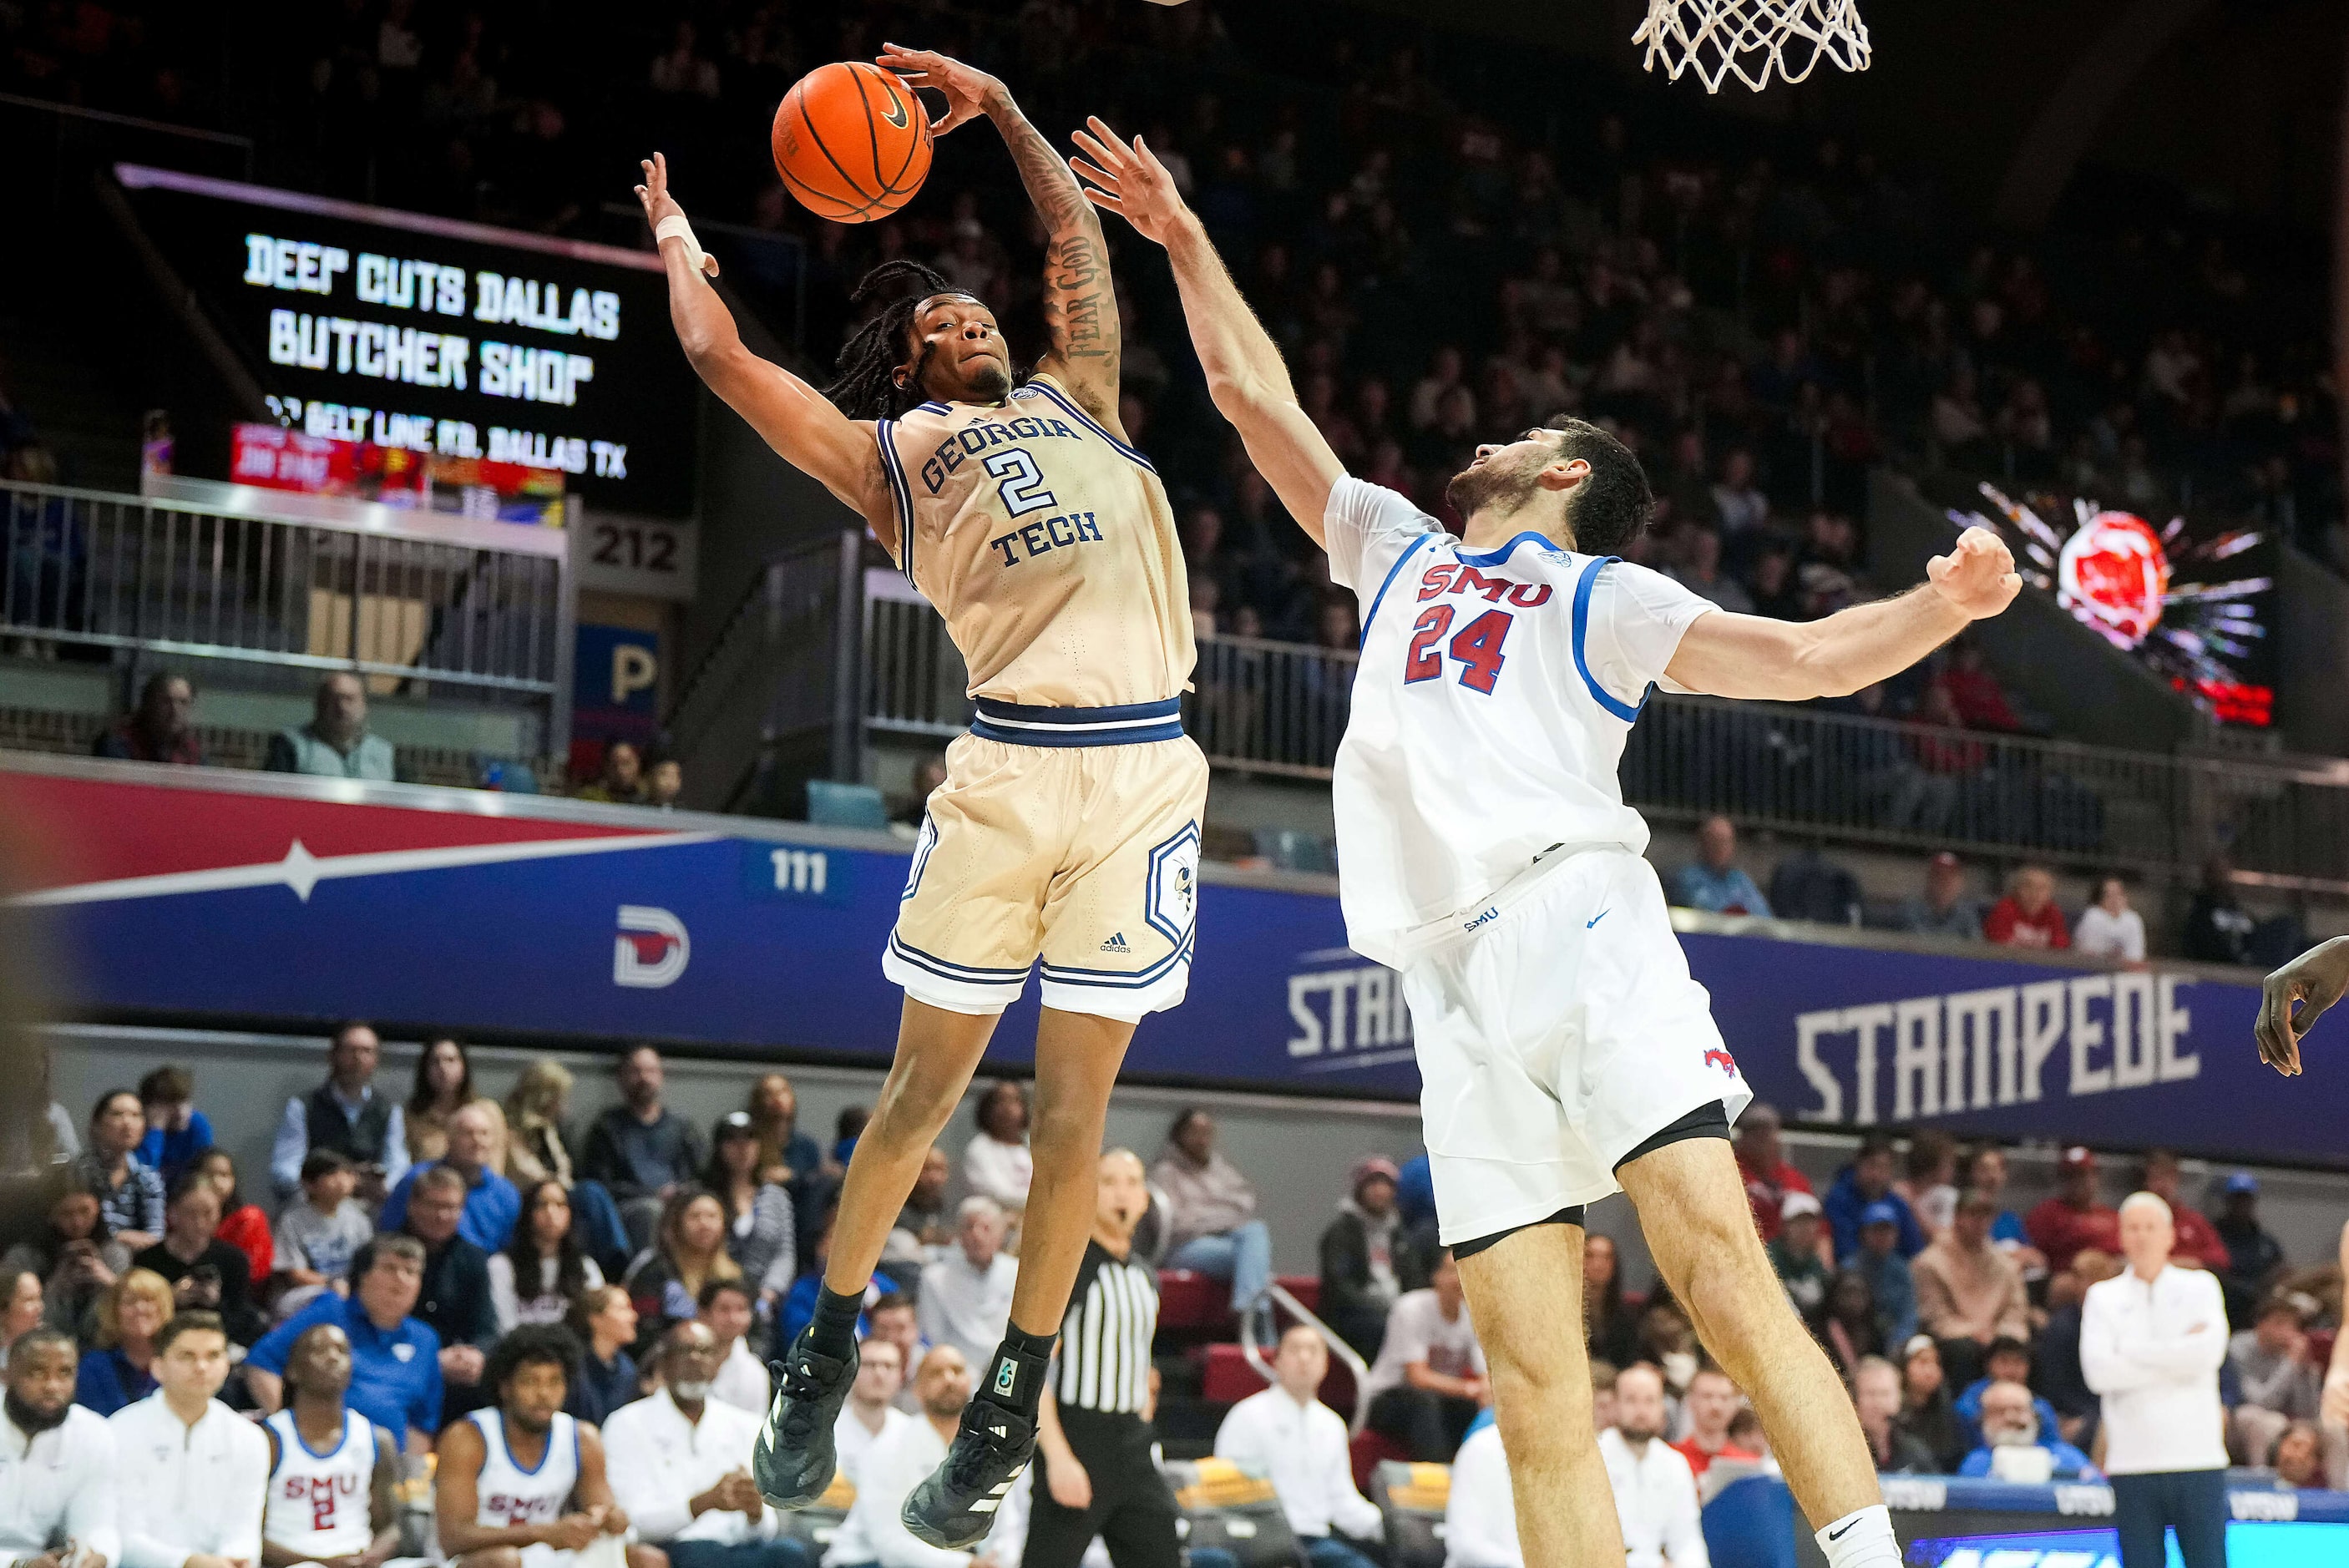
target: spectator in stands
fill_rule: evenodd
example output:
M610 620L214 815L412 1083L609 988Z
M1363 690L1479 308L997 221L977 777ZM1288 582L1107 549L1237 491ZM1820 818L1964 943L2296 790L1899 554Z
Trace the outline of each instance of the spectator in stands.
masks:
M136 1094L127 1089L113 1089L100 1096L92 1111L88 1147L74 1164L78 1178L98 1195L103 1218L112 1237L134 1253L154 1243L163 1230L165 1189L159 1173L138 1158L135 1151L147 1132L144 1111Z
M1626 1368L1618 1375L1616 1425L1599 1436L1599 1449L1614 1495L1625 1544L1625 1568L1705 1568L1710 1560L1700 1525L1699 1487L1684 1449L1661 1441L1665 1422L1663 1381L1653 1368L1643 1364Z
M2147 955L2143 917L2130 905L2126 881L2118 875L2107 874L2098 880L2095 899L2080 915L2075 934L2075 950L2087 956L2116 960L2127 964L2142 964Z
M380 1203L389 1185L401 1180L409 1167L402 1107L372 1086L380 1057L380 1042L372 1026L355 1021L338 1026L332 1037L326 1081L308 1095L289 1099L273 1144L271 1169L281 1195L290 1194L299 1186L305 1158L312 1149L331 1149L352 1161L358 1179L357 1196L368 1205Z
M1666 1293L1661 1290L1651 1292L1640 1315L1637 1353L1640 1359L1651 1361L1662 1370L1668 1397L1677 1401L1702 1364L1699 1344L1688 1315Z
M1615 1424L1615 1387L1620 1371L1613 1363L1594 1357L1590 1362L1593 1394L1593 1431L1602 1431Z
M1994 1209L1990 1234L1992 1244L2014 1261L2027 1284L2044 1277L2048 1270L2044 1255L2031 1244L2023 1218L2005 1204L2003 1196L2010 1171L2004 1151L1992 1142L1978 1145L1963 1163L1959 1176L1965 1190L1982 1191L1990 1198Z
M2224 1417L2218 1376L2228 1350L2221 1287L2207 1271L2176 1267L2171 1261L2174 1233L2168 1204L2141 1191L2125 1200L2118 1229L2128 1266L2121 1275L2089 1286L2084 1306L2080 1353L2087 1382L2102 1398L2103 1468L2112 1481L2122 1568L2160 1568L2168 1531L2175 1529L2181 1558L2189 1568L2220 1568L2227 1562Z
M563 1323L584 1293L605 1283L599 1264L583 1253L574 1234L569 1195L560 1182L550 1179L534 1183L523 1197L521 1219L512 1226L507 1244L487 1257L489 1289L499 1336L523 1326Z
M2182 1164L2175 1151L2161 1147L2146 1150L2138 1187L2161 1198L2171 1211L2176 1239L2174 1254L2178 1262L2223 1274L2230 1263L2230 1250L2211 1222L2199 1210L2179 1202L2178 1194L2182 1178Z
M2014 872L2007 895L1995 903L1984 920L1983 934L1993 944L2041 949L2067 949L2072 939L2064 914L2054 901L2054 878L2044 867L2025 864Z
M102 1416L74 1402L78 1360L73 1336L56 1329L40 1327L25 1336L14 1349L6 1371L5 1407L0 1407L0 1446L23 1463L10 1467L38 1484L27 1484L13 1476L0 1500L0 1556L28 1568L121 1568L117 1507L118 1482L122 1475L111 1430Z
M1444 1526L1444 1568L1527 1568L1516 1530L1513 1490L1506 1451L1496 1421L1483 1420L1464 1442L1453 1462ZM1602 1430L1599 1438L1603 1445L1609 1434Z
M712 1384L713 1397L740 1409L763 1417L768 1411L771 1385L765 1362L750 1349L750 1336L756 1325L754 1299L745 1280L710 1280L698 1292L697 1322L714 1336L718 1348L718 1369Z
M1723 544L1720 535L1706 526L1687 530L1687 560L1667 573L1693 593L1733 614L1754 614L1754 600L1737 578L1722 569Z
M1893 1205L1900 1254L1910 1258L1922 1250L1928 1240L1907 1201L1894 1190L1895 1146L1890 1135L1880 1131L1866 1134L1851 1163L1839 1172L1822 1203L1831 1231L1836 1259L1846 1263L1857 1253L1862 1213L1871 1205L1882 1202Z
M1737 845L1736 829L1727 817L1716 815L1704 820L1698 830L1698 861L1683 865L1674 875L1671 902L1677 905L1719 913L1771 916L1770 905L1748 872L1736 863Z
M1936 1473L1951 1473L1974 1443L1967 1423L1956 1414L1936 1343L1929 1335L1914 1336L1901 1353L1901 1408L1898 1420L1902 1431L1932 1453Z
M1913 1264L1920 1326L1940 1344L1941 1357L1957 1383L1971 1383L1980 1375L1986 1348L2000 1339L2025 1340L2031 1332L2028 1305L2020 1268L1991 1244L1989 1233L1996 1205L1987 1194L1975 1190L1961 1200L1951 1230L1919 1254Z
M759 1436L762 1417L717 1398L712 1386L720 1360L719 1346L706 1326L689 1322L675 1325L664 1335L659 1352L660 1386L653 1394L611 1413L602 1426L607 1470L615 1500L634 1524L637 1538L663 1549L672 1568L812 1568L814 1555L802 1541L780 1534L780 1519L761 1496L748 1471L748 1457Z
M568 1189L575 1181L566 1119L574 1079L569 1069L557 1061L542 1057L525 1066L504 1100L504 1110L509 1131L506 1176L519 1185L554 1179Z
M1977 638L1962 636L1951 651L1950 659L1936 682L1946 691L1961 722L1968 728L2013 733L2024 727L1993 672Z
M267 771L389 782L397 778L392 743L367 730L368 706L364 683L355 673L340 672L322 679L316 690L314 717L309 724L279 731L270 740L263 767Z
M2218 964L2247 965L2252 962L2249 945L2257 925L2256 918L2242 906L2235 892L2233 864L2225 855L2213 855L2204 863L2201 886L2189 905L2181 934L2181 955L2192 961Z
M1775 1238L1782 1222L1785 1197L1789 1192L1815 1193L1808 1178L1785 1156L1782 1118L1774 1106L1756 1100L1737 1119L1735 1155L1759 1232L1765 1241Z
M18 1092L0 1099L0 1175L42 1175L72 1162L80 1151L80 1136L71 1114L51 1096L50 1052L47 1043L36 1038L21 1042L15 1062L23 1085Z
M887 1342L898 1348L900 1364L917 1372L929 1346L919 1332L916 1306L911 1297L896 1292L893 1284L888 1291L870 1299L862 1335L866 1342ZM907 1415L917 1414L918 1403L910 1380L901 1376L901 1385L895 1406Z
M1458 1448L1470 1420L1491 1400L1484 1355L1464 1304L1456 1264L1447 1248L1439 1254L1428 1288L1404 1293L1394 1305L1379 1359L1371 1367L1360 1395L1366 1406L1370 1426L1406 1445L1415 1461L1445 1463Z
M727 1250L724 1206L715 1195L696 1184L674 1189L663 1213L654 1246L636 1261L626 1281L640 1321L637 1348L645 1356L670 1323L696 1317L700 1290L712 1280L740 1280L742 1272Z
M2280 1243L2260 1224L2257 1212L2259 1181L2251 1171L2239 1170L2229 1174L2222 1185L2222 1210L2212 1224L2228 1249L2228 1260L2222 1277L2233 1317L2249 1309L2283 1269L2286 1260Z
M981 1565L991 1560L990 1547L1003 1550L1011 1544L990 1536L975 1558L925 1554L911 1538L899 1516L907 1497L944 1460L971 1394L971 1375L958 1350L942 1345L926 1357L916 1377L915 1390L919 1413L877 1438L863 1456L851 1521L865 1548L882 1564L945 1564L968 1561Z
M273 1236L274 1263L282 1292L326 1289L347 1295L351 1260L375 1233L374 1225L354 1196L358 1178L350 1160L332 1148L312 1150L304 1159L301 1172L302 1198L281 1212ZM304 1301L281 1307L288 1315L307 1303Z
M860 1346L858 1372L834 1429L837 1473L854 1486L862 1486L862 1463L871 1449L916 1414L898 1408L899 1398L909 1394L903 1378L903 1353L894 1341L868 1336ZM864 1542L854 1514L837 1525L826 1555L834 1564L863 1564L874 1562L874 1553Z
M883 1262L917 1271L954 1243L957 1219L946 1201L952 1179L952 1166L943 1149L935 1146L926 1153L920 1171L884 1248Z
M1982 1442L1962 1460L1957 1473L1969 1477L1984 1477L2020 1481L2096 1480L2096 1469L2086 1454L2043 1427L2029 1389L2018 1381L1993 1382L1984 1393L1982 1408ZM2034 1460L2015 1460L2017 1451L2044 1456Z
M636 804L643 802L645 793L644 772L641 754L632 742L616 739L606 744L598 778L577 789L575 799L598 802Z
M39 1275L29 1269L0 1268L0 1371L5 1371L9 1349L26 1335L44 1324L47 1305L43 1282Z
M119 1458L137 1466L135 1480L119 1490L119 1519L125 1568L222 1568L261 1562L261 1526L271 1467L269 1443L256 1425L238 1416L216 1398L231 1370L228 1335L218 1318L207 1312L180 1314L158 1333L155 1347L156 1396L127 1406L109 1418Z
M1905 1344L1918 1327L1916 1290L1909 1264L1899 1252L1900 1228L1899 1214L1889 1201L1880 1200L1868 1205L1860 1215L1859 1249L1845 1262L1845 1267L1867 1279L1888 1344Z
M429 1163L415 1165L392 1190L380 1214L380 1223L388 1230L403 1228L414 1188L431 1173L443 1171L455 1179L462 1194L462 1214L458 1233L484 1254L503 1249L512 1235L523 1204L514 1185L492 1167L499 1140L494 1103L476 1100L463 1105L448 1120L445 1155Z
M2279 1484L2297 1489L2340 1490L2334 1476L2328 1472L2325 1459L2325 1440L2319 1428L2312 1422L2293 1422L2273 1441L2264 1463L2274 1471Z
M759 1139L750 1112L739 1110L721 1116L712 1129L709 1157L701 1175L701 1183L718 1198L725 1215L727 1246L761 1312L769 1315L789 1288L796 1272L796 1219L792 1195L780 1181L761 1178Z
M921 758L914 767L906 801L892 817L892 821L918 830L926 816L930 796L947 780L947 762L942 755L931 754Z
M1934 854L1928 863L1923 896L1910 898L1900 906L1896 928L1913 934L1977 940L1982 936L1984 913L1979 901L1967 892L1966 872L1956 854L1944 850Z
M1860 884L1850 871L1826 859L1820 845L1813 842L1781 859L1773 870L1767 897L1777 918L1852 926L1860 924L1862 903Z
M157 671L142 684L136 710L98 737L92 751L98 758L202 767L208 763L191 716L196 695L188 678L169 671Z
M966 1362L976 1365L991 1358L1008 1326L1018 1271L1018 1261L1002 1251L1007 1228L1004 1212L992 1199L975 1193L964 1200L958 1211L957 1246L923 1270L916 1299L916 1318L923 1338L932 1345L951 1344L961 1351Z
M1937 1129L1923 1129L1913 1134L1904 1158L1904 1175L1893 1183L1893 1191L1907 1202L1930 1241L1946 1233L1951 1222L1960 1193L1954 1183L1958 1161L1958 1148L1953 1137Z
M244 1362L246 1380L256 1403L266 1413L284 1407L284 1377L295 1343L313 1326L331 1323L347 1336L353 1363L348 1408L399 1437L406 1453L429 1452L440 1424L443 1392L440 1338L429 1327L409 1315L420 1295L426 1261L425 1248L411 1236L395 1233L371 1239L353 1261L350 1296L323 1295L258 1343Z
M1232 1407L1215 1436L1215 1455L1269 1480L1309 1568L1371 1568L1371 1561L1343 1537L1375 1542L1384 1540L1381 1512L1354 1487L1345 1421L1319 1399L1318 1391L1329 1369L1329 1352L1318 1331L1298 1324L1283 1333L1274 1361L1275 1384Z
M1715 1459L1758 1460L1760 1452L1738 1447L1728 1439L1729 1425L1743 1405L1743 1397L1727 1375L1715 1367L1702 1367L1691 1380L1682 1405L1687 1430L1680 1440L1671 1445L1686 1460L1692 1475L1701 1479Z
M2230 1412L2233 1449L2245 1463L2260 1463L2290 1424L2318 1419L2323 1377L2310 1357L2304 1298L2292 1293L2278 1293L2261 1303L2253 1326L2232 1335L2227 1356L2240 1399Z
M1233 1312L1260 1314L1259 1342L1271 1340L1271 1307L1260 1298L1271 1281L1271 1243L1268 1227L1256 1215L1257 1197L1251 1182L1215 1149L1216 1124L1205 1109L1191 1107L1179 1113L1170 1128L1166 1144L1151 1171L1152 1181L1166 1197L1170 1215L1166 1267L1192 1270L1231 1282Z
M576 1418L601 1425L612 1412L639 1398L639 1375L629 1348L636 1338L640 1322L626 1289L609 1284L587 1288L574 1304L565 1322L583 1350L579 1376L574 1380L564 1409Z
M644 804L659 810L673 810L678 808L684 786L682 760L673 756L657 754L648 759L646 770Z
M446 1165L426 1168L416 1181L401 1229L426 1249L421 1287L412 1313L439 1337L440 1369L451 1416L475 1408L495 1392L481 1383L487 1354L499 1337L486 1251L461 1233L468 1194L460 1173Z
M266 1325L251 1292L251 1260L241 1251L217 1238L221 1202L213 1183L192 1171L174 1189L167 1211L163 1239L133 1256L134 1269L152 1272L172 1288L174 1311L198 1310L214 1314L225 1323L227 1331L240 1345L248 1346L259 1338Z
M1588 1353L1620 1367L1630 1364L1639 1355L1639 1324L1625 1300L1619 1249L1613 1238L1601 1233L1586 1230L1583 1252L1583 1304Z
M606 1109L596 1119L588 1137L580 1169L583 1175L602 1183L620 1207L634 1243L647 1245L666 1205L679 1188L693 1181L705 1159L698 1132L664 1106L665 1065L659 1052L648 1045L636 1045L623 1056L617 1068L622 1104Z
M1348 1196L1319 1240L1320 1286L1318 1315L1364 1358L1375 1360L1394 1300L1402 1294L1408 1267L1402 1267L1402 1220L1395 1204L1396 1166L1383 1156L1369 1155L1355 1162Z
M1981 1358L1984 1374L1965 1386L1952 1402L1952 1409L1966 1426L1970 1436L1978 1442L1982 1436L1982 1403L1991 1387L2002 1381L2029 1386L2033 1372L2033 1353L2028 1340L2019 1337L1998 1339L1986 1347ZM2058 1433L2060 1424L2058 1415L2049 1401L2034 1394L2034 1410L2043 1432Z
M114 1239L105 1221L98 1195L87 1181L67 1171L50 1177L47 1234L16 1243L0 1260L0 1269L25 1269L45 1281L46 1321L74 1335L86 1334L100 1295L130 1266L129 1250Z
M1830 1284L1821 1336L1847 1383L1856 1375L1858 1365L1866 1357L1885 1355L1888 1346L1882 1315L1878 1310L1868 1274L1847 1266L1837 1274Z
M816 1138L797 1129L797 1091L784 1074L770 1072L761 1076L753 1086L747 1108L758 1138L761 1179L793 1189L796 1202L810 1196L806 1184L827 1168L822 1149Z
M1025 1093L1018 1083L1005 1078L988 1087L974 1109L977 1130L963 1151L964 1183L971 1191L993 1198L1011 1212L1024 1210L1032 1176L1032 1155L1028 1144L1030 1112Z
M450 1120L458 1110L480 1099L474 1090L469 1056L460 1041L444 1035L428 1039L414 1068L414 1079L404 1119L404 1134L411 1164L424 1164L442 1159L448 1149Z
M1817 1324L1826 1307L1831 1277L1820 1246L1825 1220L1819 1201L1807 1191L1788 1191L1781 1202L1776 1234L1764 1245L1775 1271L1793 1305L1806 1323Z
M157 1337L174 1313L172 1286L151 1271L133 1267L99 1297L95 1344L81 1355L75 1387L75 1402L102 1416L108 1416L154 1391L157 1385L151 1372Z
M222 1216L215 1232L219 1239L245 1256L253 1298L257 1302L274 1268L274 1251L270 1221L260 1206L242 1202L234 1159L225 1148L207 1149L193 1163L194 1173L212 1185L220 1203Z
M2026 1219L2026 1228L2033 1243L2046 1257L2051 1270L2067 1269L2079 1250L2091 1247L2112 1253L2120 1250L2117 1212L2096 1202L2096 1161L2093 1152L2082 1145L2065 1148L2057 1163L2057 1192L2033 1208Z
M2070 1270L2052 1276L2048 1282L2046 1319L2037 1340L2036 1387L2057 1414L2059 1430L2065 1439L2084 1447L2093 1446L2101 1401L2086 1383L2079 1352L2085 1289L2119 1273L2119 1263L2112 1254L2092 1247L2076 1253Z
M194 1094L192 1076L184 1066L168 1065L150 1071L140 1079L138 1091L146 1122L146 1131L136 1151L140 1162L156 1171L167 1190L197 1157L213 1145L213 1134L208 1119L193 1106Z
M1899 1424L1903 1400L1900 1373L1886 1359L1873 1356L1863 1358L1853 1380L1854 1405L1878 1473L1938 1474L1940 1465L1928 1447Z

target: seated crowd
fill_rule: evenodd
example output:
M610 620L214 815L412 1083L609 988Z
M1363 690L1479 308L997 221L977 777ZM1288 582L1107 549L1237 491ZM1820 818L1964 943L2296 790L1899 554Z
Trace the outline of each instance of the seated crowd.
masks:
M640 1046L617 1063L618 1102L574 1133L569 1070L548 1059L527 1066L502 1103L478 1094L461 1042L429 1040L404 1098L379 1082L380 1041L357 1021L335 1031L323 1081L285 1104L270 1152L276 1219L247 1201L186 1068L168 1066L97 1100L85 1130L59 1126L44 1232L0 1254L0 1356L11 1396L0 1442L51 1444L62 1480L37 1519L0 1517L0 1532L34 1557L70 1537L88 1568L255 1559L255 1521L274 1561L395 1555L419 1456L438 1455L432 1494L441 1551L476 1568L510 1568L519 1548L609 1552L608 1568L795 1568L819 1553L757 1500L744 1466L769 1398L768 1357L812 1312L842 1173L863 1119L849 1112L829 1149L802 1129L790 1080L769 1073L706 1133L667 1107L660 1053ZM1756 1104L1740 1119L1736 1148L1757 1228L1789 1298L1842 1374L1884 1471L2094 1479L2101 1449L2092 1286L2122 1272L2123 1230L2085 1147L2062 1153L2055 1195L2018 1214L1999 1146L1871 1132L1822 1193L1788 1158L1776 1113ZM1375 1457L1454 1463L1453 1562L1514 1563L1490 1381L1453 1258L1437 1242L1425 1160L1361 1159L1319 1243L1320 1316L1361 1361L1361 1438L1320 1399L1331 1344L1272 1313L1272 1242L1250 1180L1218 1147L1215 1119L1195 1108L1176 1117L1151 1175L1139 1261L1228 1282L1232 1315L1272 1350L1276 1384L1222 1414L1215 1451L1268 1477L1314 1568L1363 1568L1381 1533L1361 1467ZM1030 1165L1026 1095L1009 1080L980 1094L960 1160L932 1150L866 1297L862 1370L839 1432L845 1474L902 1495L936 1460L1009 1318ZM1761 1426L1662 1287L1634 1295L1611 1238L1594 1230L1584 1245L1584 1308L1602 1449L1635 1558L1685 1563L1707 1472L1773 1465ZM2231 1329L2221 1378L2231 1457L2301 1486L2349 1482L2343 1441L2319 1427L2323 1355L2339 1318L2337 1277L2288 1267L2247 1171L2225 1176L2208 1216L2188 1201L2175 1156L2147 1152L2135 1186L2170 1209L2173 1263L2217 1276ZM898 1561L894 1507L858 1503L828 1562ZM155 1487L118 1486L109 1454L150 1438L176 1455ZM199 1463L257 1494L274 1474L340 1502L319 1510L191 1482ZM514 1474L546 1477L536 1501L509 1497ZM476 1493L495 1466L498 1508Z

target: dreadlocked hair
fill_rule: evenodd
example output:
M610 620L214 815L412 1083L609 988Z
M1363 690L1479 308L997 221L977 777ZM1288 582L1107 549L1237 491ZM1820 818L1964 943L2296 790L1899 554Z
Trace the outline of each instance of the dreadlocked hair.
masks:
M851 294L851 304L860 307L895 284L909 281L917 287L895 299L849 335L835 363L836 377L823 395L851 418L897 418L926 399L920 387L933 348L926 343L904 387L896 384L894 375L902 359L907 332L920 303L941 294L968 295L933 268L916 261L899 259L884 262L866 273Z

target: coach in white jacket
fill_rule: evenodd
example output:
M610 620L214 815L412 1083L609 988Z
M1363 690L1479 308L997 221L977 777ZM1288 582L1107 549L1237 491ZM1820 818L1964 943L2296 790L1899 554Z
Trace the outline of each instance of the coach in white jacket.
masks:
M1220 1426L1214 1444L1216 1456L1268 1479L1299 1544L1313 1568L1371 1568L1370 1561L1339 1536L1378 1542L1383 1536L1380 1510L1359 1492L1352 1479L1346 1422L1317 1397L1329 1367L1329 1353L1318 1329L1297 1324L1282 1336L1273 1366L1278 1383L1236 1404Z
M1702 1532L1699 1493L1692 1466L1682 1452L1662 1440L1666 1417L1663 1380L1654 1367L1642 1362L1621 1370L1616 1383L1616 1425L1599 1435L1599 1447L1615 1499L1624 1541L1626 1568L1660 1568L1668 1561L1672 1568L1709 1568L1709 1556Z
M2168 1205L2156 1194L2137 1192L2119 1209L2122 1249L2130 1265L2121 1275L2090 1286L2084 1306L2079 1353L2086 1383L2101 1396L2106 1471L2114 1487L2122 1568L2160 1568L2166 1560L2165 1532L2174 1528L2185 1568L2224 1568L2226 1518L2224 1419L2217 1377L2227 1353L2228 1331L2220 1284L2211 1274L2170 1264L2175 1232Z
M270 1469L269 1442L258 1426L238 1416L215 1398L229 1371L228 1341L221 1318L210 1312L176 1314L156 1336L153 1368L160 1388L109 1418L122 1479L118 1501L122 1548L119 1568L220 1568L260 1563L262 1518Z

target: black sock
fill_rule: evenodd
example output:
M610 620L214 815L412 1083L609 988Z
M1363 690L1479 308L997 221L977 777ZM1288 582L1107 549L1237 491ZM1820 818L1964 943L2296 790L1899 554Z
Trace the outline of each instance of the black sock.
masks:
M864 1292L845 1295L822 1285L811 1326L808 1346L819 1355L836 1359L847 1357L854 1346L856 1323L864 1309Z
M1032 1423L1037 1415L1048 1367L1057 1340L1057 1335L1035 1336L1009 1324L978 1390L978 1397L1019 1413Z

